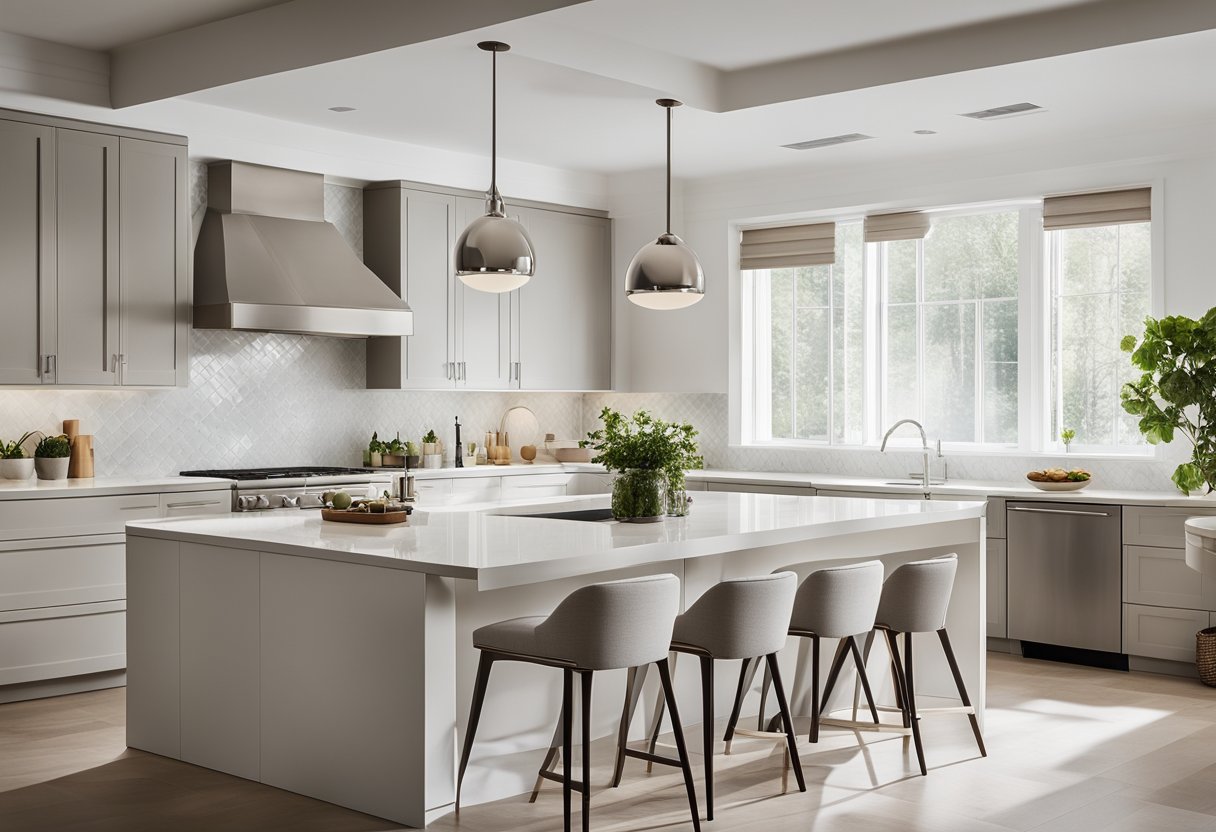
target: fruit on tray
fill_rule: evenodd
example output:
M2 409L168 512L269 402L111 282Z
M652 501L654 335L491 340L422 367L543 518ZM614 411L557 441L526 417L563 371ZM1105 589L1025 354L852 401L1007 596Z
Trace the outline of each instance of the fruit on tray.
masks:
M1036 482L1051 482L1055 483L1070 482L1085 482L1091 480L1091 473L1082 469L1073 469L1067 470L1059 468L1050 468L1042 470L1032 471L1027 474L1027 479Z
M330 501L334 509L343 510L350 508L352 501L351 495L344 491L338 491L332 494Z

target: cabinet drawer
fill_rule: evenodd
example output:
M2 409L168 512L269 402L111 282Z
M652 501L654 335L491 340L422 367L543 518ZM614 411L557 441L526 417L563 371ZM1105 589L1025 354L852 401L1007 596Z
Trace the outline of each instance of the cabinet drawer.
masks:
M446 503L447 499L451 496L453 481L450 477L446 479L415 479L415 496L425 503L429 501L437 505Z
M534 497L565 496L567 492L567 486L571 478L571 474L544 474L511 476L503 477L502 493L503 499L524 499Z
M708 481L706 490L713 492L728 492L803 496L813 496L817 493L811 486L787 485L772 485L728 482Z
M987 637L1007 638L1007 552L1005 540L989 538L986 542L986 565Z
M1157 507L1125 506L1123 518L1123 541L1125 545L1132 545L1184 549L1185 545L1184 522L1191 517L1216 515L1216 509L1205 508Z
M820 489L816 492L810 492L820 496L843 497L859 499L917 500L925 500L924 493L894 493Z
M502 492L502 477L468 477L466 478L455 478L451 481L452 485L450 500L451 504L465 504L500 500Z
M160 514L160 496L154 493L118 496L13 500L0 500L0 540L8 540L122 533L128 521L158 518Z
M1207 609L1209 605L1205 603L1204 575L1187 565L1185 558L1185 549L1158 547L1124 546L1124 601L1128 603L1190 609Z
M35 619L18 619L14 613L0 613L0 685L15 684L120 669L125 668L125 614L122 602L54 608L55 617Z
M202 516L231 513L233 499L231 490L217 491L168 493L160 494L161 516L168 517Z
M35 541L21 548L0 544L0 611L22 610L125 599L125 547L122 542L98 543L74 543L69 540Z
M1163 659L1190 663L1195 661L1196 633L1209 625L1209 613L1201 611L1124 604L1124 617L1123 652L1129 655Z

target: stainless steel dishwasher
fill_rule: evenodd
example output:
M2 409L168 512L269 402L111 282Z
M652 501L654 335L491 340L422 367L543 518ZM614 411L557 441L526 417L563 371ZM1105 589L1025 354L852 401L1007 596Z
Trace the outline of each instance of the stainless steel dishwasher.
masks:
M1007 502L1007 550L1008 638L1048 645L1117 654L1121 652L1122 595L1121 507L1095 504L1024 502Z

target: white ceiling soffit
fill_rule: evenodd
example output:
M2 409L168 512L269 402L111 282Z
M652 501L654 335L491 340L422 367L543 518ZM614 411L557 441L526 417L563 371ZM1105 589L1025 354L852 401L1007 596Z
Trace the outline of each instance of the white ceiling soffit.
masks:
M294 0L118 47L111 53L111 99L113 107L120 108L169 98L240 81L372 53L482 28L576 4L583 0L460 0L456 2L418 2L402 0Z

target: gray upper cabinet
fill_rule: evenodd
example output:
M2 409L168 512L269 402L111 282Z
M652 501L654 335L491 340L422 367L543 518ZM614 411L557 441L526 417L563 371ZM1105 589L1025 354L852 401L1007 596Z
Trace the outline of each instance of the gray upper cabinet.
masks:
M73 130L58 130L56 145L56 196L57 308L54 376L56 383L78 385L116 385L120 294L119 277L118 196L117 183L119 140L115 137Z
M190 318L186 150L183 138L0 110L0 250L4 251L6 302L0 312L0 384L23 384L169 386L186 385Z
M54 350L44 348L46 343L53 343L54 317L41 320L41 311L53 309L55 276L53 234L55 220L54 183L54 131L51 127L0 120L0 253L0 275L4 289L4 301L0 306L0 384L39 384L49 377L49 361L42 358Z
M520 387L532 390L610 390L612 309L611 286L610 222L605 218L527 207L519 208L520 219L531 236L537 255L536 274L518 292L516 367Z
M122 385L174 386L185 381L191 308L188 284L188 220L184 215L188 204L186 147L123 137L120 148L121 310L121 351L117 361Z
M452 253L458 233L484 211L484 199L459 191L388 182L372 184L364 191L364 261L383 281L407 301L414 312L414 334L404 338L373 338L368 341L367 387L402 389L500 389L577 390L608 389L610 381L610 221L605 217L574 209L509 205L510 214L526 226L537 249L537 274L522 289L507 293L487 293L470 289L454 275Z

